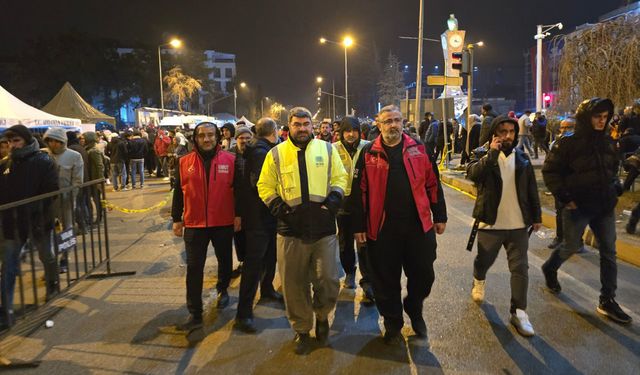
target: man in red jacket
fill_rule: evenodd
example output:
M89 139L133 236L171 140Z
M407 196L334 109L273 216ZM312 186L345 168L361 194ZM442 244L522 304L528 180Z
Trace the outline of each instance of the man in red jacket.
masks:
M157 173L156 173L158 177L164 177L167 181L169 180L168 171L168 149L171 143L171 138L162 130L158 130L156 138L154 142L154 150L156 154L158 162Z
M437 172L426 152L423 144L402 132L402 115L398 107L391 105L381 109L377 122L381 135L363 148L356 164L352 189L352 213L356 240L362 243L367 241L370 270L377 308L384 319L385 330L384 339L388 345L398 345L404 342L401 332L403 325L403 308L410 318L412 327L417 337L426 338L427 328L422 316L423 302L430 292L434 279L433 264L436 258L436 234L444 234L447 218L444 197ZM407 297L401 302L401 275L403 268L407 278Z
M231 277L232 267L232 242L234 231L240 230L240 218L235 218L234 195L234 155L220 149L220 131L214 123L202 122L194 130L194 150L180 159L172 205L173 231L176 236L184 237L187 259L186 285L187 289L187 305L190 315L189 320L178 328L192 330L202 325L203 304L202 299L203 275L208 245L213 244L218 264L218 279L216 287L218 293L217 306L220 310L227 306L230 300L227 291Z

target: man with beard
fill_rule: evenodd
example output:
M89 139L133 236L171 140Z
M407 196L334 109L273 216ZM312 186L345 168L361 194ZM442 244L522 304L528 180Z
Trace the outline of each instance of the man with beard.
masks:
M333 139L333 136L331 130L331 123L330 119L324 119L321 124L320 127L319 133L316 139L320 139L325 141L331 143Z
M501 247L505 248L511 274L511 322L522 336L534 336L534 330L525 311L527 306L528 274L528 226L537 231L541 226L541 211L534 170L530 160L521 149L513 147L519 129L517 121L507 116L501 115L494 119L491 126L491 142L476 150L467 168L467 177L474 182L478 190L478 196L473 210L474 230L478 229L478 253L474 261L473 281L471 294L474 301L481 304L484 300L486 274L494 262Z
M218 293L217 308L222 310L230 303L227 291L230 282L232 269L232 242L234 230L240 230L240 219L235 217L234 196L234 155L221 149L219 144L221 137L220 131L214 123L202 122L194 130L194 151L180 158L172 206L173 231L176 236L184 238L187 260L186 286L187 290L187 307L191 317L178 328L190 331L202 325L203 305L202 301L203 275L209 242L213 245L218 265L218 279L216 287Z
M351 116L347 116L342 119L339 133L341 141L334 143L334 145L339 154L346 171L349 175L347 186L345 193L345 200L340 210L337 218L338 224L338 232L340 251L340 260L346 275L344 284L346 288L355 289L356 256L354 248L354 229L352 219L349 208L349 203L352 185L354 165L362 150L369 142L360 139L360 123L357 117ZM364 293L364 302L373 302L373 292L370 281L366 258L367 254L364 244L359 244L358 249L358 259L362 276L360 283Z
M546 186L564 207L562 212L564 235L562 246L557 246L542 267L548 289L554 293L560 293L561 287L557 278L557 271L566 260L578 251L585 227L589 225L599 245L601 292L597 312L619 323L626 324L631 322L631 317L623 311L615 300L615 294L617 287L616 231L615 207L619 196L623 190L617 175L619 164L614 142L606 131L614 112L614 105L610 99L594 98L582 101L576 112L576 131L572 134L561 137L554 144L543 166L542 172Z
M367 243L368 258L376 305L384 320L385 331L384 340L388 345L399 345L405 342L401 333L403 325L403 308L411 320L412 327L417 337L426 339L427 329L422 313L424 300L429 295L435 278L433 264L436 258L436 234L444 234L447 218L444 196L437 174L437 169L427 155L423 144L402 132L402 114L397 106L391 105L381 108L377 122L382 135L363 148L356 163L351 195L353 222L356 240L360 243ZM401 275L403 270L407 277L407 296L402 300Z
M289 112L289 127L291 132L288 140L275 147L267 154L257 186L260 197L278 219L277 256L287 315L292 328L296 333L296 354L308 354L311 348L309 333L313 326L315 313L316 339L322 347L328 345L329 326L328 317L336 305L339 288L337 263L336 222L335 217L340 207L347 184L348 176L340 160L340 156L331 144L313 138L312 115L306 108L296 107ZM314 292L312 297L310 283Z

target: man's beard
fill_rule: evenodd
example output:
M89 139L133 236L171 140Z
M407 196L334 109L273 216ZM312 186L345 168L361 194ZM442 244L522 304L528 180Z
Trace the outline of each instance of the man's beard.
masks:
M506 155L508 155L513 151L514 147L515 147L513 142L503 142L501 146L501 151Z
M296 133L296 135L292 137L294 141L301 143L304 143L309 141L310 140L310 136L309 133L306 132L302 133L298 132L300 133Z
M383 139L387 144L394 143L400 140L401 134L401 130L392 129L388 131L386 135L384 133L383 135Z

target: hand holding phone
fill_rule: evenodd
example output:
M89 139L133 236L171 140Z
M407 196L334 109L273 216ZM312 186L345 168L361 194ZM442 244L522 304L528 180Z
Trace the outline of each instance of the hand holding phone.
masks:
M500 138L494 135L491 142L490 147L492 149L499 151L501 150L502 143Z

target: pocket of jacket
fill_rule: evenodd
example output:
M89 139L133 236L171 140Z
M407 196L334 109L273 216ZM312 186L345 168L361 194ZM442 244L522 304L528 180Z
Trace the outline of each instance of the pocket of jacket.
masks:
M293 166L289 165L290 166L283 166L281 169L282 186L285 191L289 191L295 188L296 186L295 172Z

